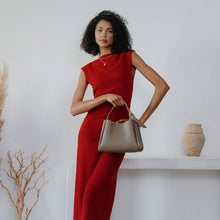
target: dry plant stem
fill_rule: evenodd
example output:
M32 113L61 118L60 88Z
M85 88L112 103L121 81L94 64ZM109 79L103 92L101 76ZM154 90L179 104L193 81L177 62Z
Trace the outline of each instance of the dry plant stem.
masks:
M1 142L1 138L2 128L4 124L4 119L2 119L2 112L4 107L7 94L7 87L8 71L8 66L5 62L3 68L3 73L0 68L0 140Z
M42 188L48 181L45 180L45 174L48 170L49 169L45 170L34 180L33 179L35 176L39 171L40 166L44 163L45 163L48 158L42 159L41 158L45 151L47 147L47 144L46 146L41 153L37 156L36 157L36 152L32 154L30 162L26 165L25 164L25 159L29 158L24 158L23 153L23 152L19 151L19 152L14 154L12 159L10 152L9 150L7 154L8 158L8 163L10 168L9 172L8 172L4 170L8 177L15 182L15 183L17 187L17 201L15 202L12 197L12 196L8 188L3 184L1 180L0 181L1 186L7 191L10 199L12 203L15 207L17 211L18 216L18 220L22 220L22 215L25 205L24 199L28 192L34 189L36 189L37 193L36 199L31 208L26 207L26 220L28 220L28 219L33 208L37 203L39 200L39 195ZM15 169L15 165L13 159L14 157L15 159L18 164L18 169ZM37 186L39 182L42 178L43 182L38 186Z

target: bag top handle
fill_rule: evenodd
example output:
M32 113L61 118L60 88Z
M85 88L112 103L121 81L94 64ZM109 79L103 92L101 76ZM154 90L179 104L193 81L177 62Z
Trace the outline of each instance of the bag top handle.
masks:
M146 128L146 125L138 120L134 115L128 107L126 102L125 105L129 113L129 118L137 122L141 127ZM109 117L111 113L115 107L114 105L108 114L106 120L109 120Z

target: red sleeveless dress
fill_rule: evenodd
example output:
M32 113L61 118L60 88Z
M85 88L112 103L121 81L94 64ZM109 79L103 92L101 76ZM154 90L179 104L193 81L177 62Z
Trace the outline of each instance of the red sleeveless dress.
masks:
M118 153L98 152L98 143L103 121L107 116L113 105L109 102L106 102L88 111L88 112L83 121L78 134L78 142L76 168L74 203L74 213L73 220L110 220L111 213L113 205L116 187L118 170L124 157L125 153ZM81 68L85 75L88 82L93 87L93 96L95 98L104 94L111 93L121 95L126 102L129 108L131 101L133 89L133 82L134 78L132 74L131 52L135 50L130 50L125 52L114 54L108 59L109 54L102 55L101 58L106 58L106 66L98 59L91 62ZM115 121L124 118L129 119L129 114L125 106L121 106L113 109L109 119Z

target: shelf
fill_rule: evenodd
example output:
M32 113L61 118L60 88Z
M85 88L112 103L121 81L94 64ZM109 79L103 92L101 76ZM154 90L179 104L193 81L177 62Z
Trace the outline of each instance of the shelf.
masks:
M180 156L154 156L150 155L152 156L138 157L126 157L124 158L120 167L121 170L128 169L132 169L130 170L137 169L172 169L177 170L175 169L194 170L220 170L220 157L218 156L202 156L198 157Z

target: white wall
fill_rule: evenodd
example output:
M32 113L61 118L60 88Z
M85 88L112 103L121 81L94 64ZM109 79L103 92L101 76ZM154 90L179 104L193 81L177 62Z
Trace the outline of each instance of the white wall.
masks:
M218 72L220 65L218 61L220 57L218 40L220 36L219 27L220 16L218 10L220 5L217 0L207 1L188 0L184 1L161 1L139 0L130 2L114 0L105 2L97 0L89 1L52 0L24 1L0 0L0 63L6 61L9 66L9 79L8 96L3 114L5 121L3 139L0 145L0 155L6 159L7 150L15 151L22 150L30 153L35 151L40 152L44 145L48 145L47 151L49 172L47 176L49 181L42 191L39 202L32 212L31 219L57 220L64 219L66 208L66 176L68 165L75 159L77 147L77 136L79 128L85 114L72 117L70 113L70 107L80 71L80 67L97 58L86 54L79 49L80 40L87 23L99 12L105 9L114 10L127 19L129 28L134 42L133 47L139 55L167 81L170 86L170 90L158 108L146 123L149 128L141 130L145 147L144 151L135 155L141 156L150 154L165 155L185 155L182 139L187 123L201 123L206 137L206 141L201 155L220 155L220 150L217 145L220 139L218 132L220 127L219 118L220 106L218 102L219 90L218 82L220 78ZM135 78L131 109L140 118L150 101L155 88L137 71ZM0 189L0 210L2 219L13 219L15 215L15 210L10 203L6 192ZM89 86L85 99L92 99L92 90ZM4 182L8 181L1 171ZM1 165L6 167L6 161ZM127 153L128 157L133 155Z

